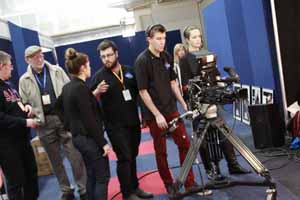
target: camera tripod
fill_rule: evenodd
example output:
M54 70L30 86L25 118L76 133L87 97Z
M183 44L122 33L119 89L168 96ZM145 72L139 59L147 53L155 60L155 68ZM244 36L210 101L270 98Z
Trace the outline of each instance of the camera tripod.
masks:
M257 174L264 178L264 180L260 182L240 181L230 181L226 180L218 182L212 182L198 188L192 191L184 193L177 193L172 199L180 199L193 193L203 191L203 189L218 189L227 187L231 187L239 185L248 186L254 186L269 187L266 191L266 200L276 200L277 196L276 184L272 180L272 179L268 170L256 157L249 149L237 136L233 134L231 129L226 125L225 121L221 118L214 118L216 119L205 120L205 124L203 129L195 134L193 138L191 146L184 161L180 170L179 176L176 179L176 185L178 189L182 187L193 164L197 156L200 147L208 132L208 129L211 128L218 130L219 134L223 134L225 137L249 164ZM201 114L197 111L189 111L174 119L169 123L169 131L173 131L176 127L176 123L184 118L190 119L194 119Z

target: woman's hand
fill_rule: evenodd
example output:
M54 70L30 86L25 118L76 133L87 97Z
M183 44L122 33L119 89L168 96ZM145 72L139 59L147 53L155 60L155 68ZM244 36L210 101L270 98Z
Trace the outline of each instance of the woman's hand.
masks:
M103 156L102 154L103 157L108 156L109 152L110 152L110 148L108 144L107 144L102 147L104 151Z

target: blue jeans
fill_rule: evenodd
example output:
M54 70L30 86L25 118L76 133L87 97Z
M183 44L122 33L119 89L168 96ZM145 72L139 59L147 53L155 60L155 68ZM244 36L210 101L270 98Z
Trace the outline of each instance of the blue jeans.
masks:
M89 136L81 135L77 135L73 137L73 141L74 145L78 150L81 154L85 164L87 172L87 192L89 200L97 200L101 199L106 200L107 196L108 184L110 176L109 163L108 157L103 157L102 154L104 153L102 147L98 146L93 138Z

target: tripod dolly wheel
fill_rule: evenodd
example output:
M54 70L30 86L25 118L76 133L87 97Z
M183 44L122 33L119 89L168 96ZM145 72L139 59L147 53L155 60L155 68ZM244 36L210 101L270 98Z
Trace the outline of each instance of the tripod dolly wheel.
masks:
M277 198L277 193L276 189L270 189L272 188L268 189L267 188L266 194L267 192L267 196L266 200L276 200L277 199L276 196Z

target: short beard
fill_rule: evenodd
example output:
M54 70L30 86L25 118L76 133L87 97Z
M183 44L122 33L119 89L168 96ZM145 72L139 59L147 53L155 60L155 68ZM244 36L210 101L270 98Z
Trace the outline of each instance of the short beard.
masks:
M110 67L105 66L108 68L112 70L117 67L118 62L117 58L112 64Z

